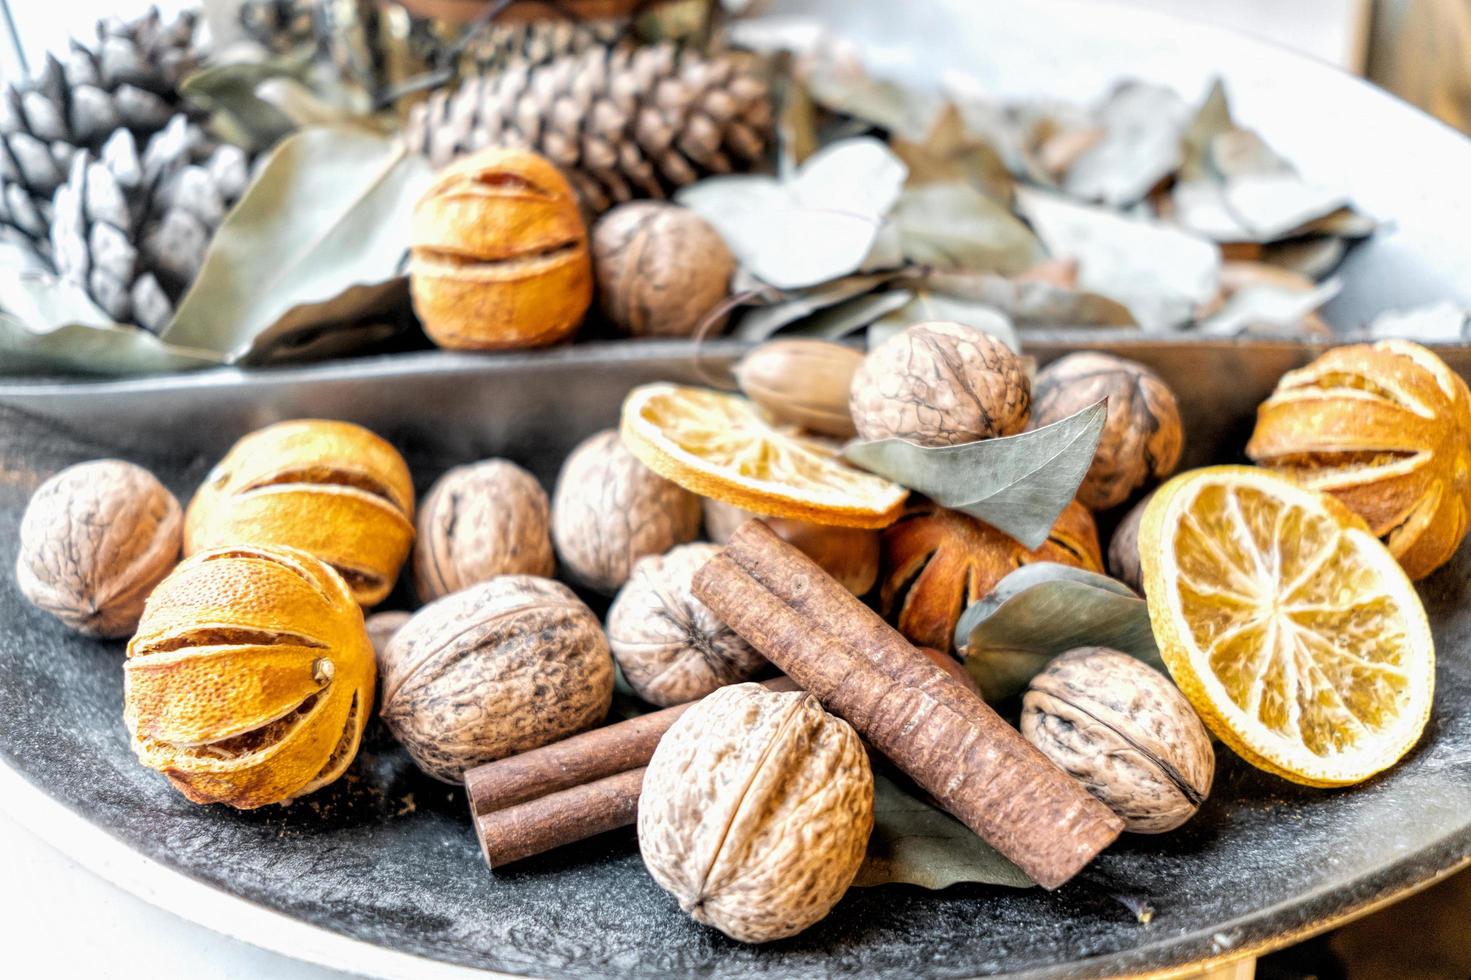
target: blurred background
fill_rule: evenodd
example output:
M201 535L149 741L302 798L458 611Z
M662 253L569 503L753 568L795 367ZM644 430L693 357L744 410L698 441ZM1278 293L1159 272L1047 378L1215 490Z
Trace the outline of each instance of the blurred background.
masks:
M0 934L6 938L8 963L22 966L13 976L32 975L23 965L46 963L45 975L111 977L155 976L274 977L289 980L338 976L335 972L290 961L209 933L105 884L0 815ZM1465 132L1471 125L1471 0L1118 0L1137 6L1208 22L1269 40L1366 78ZM1471 871L1356 923L1259 961L1255 975L1266 978L1461 980L1471 974ZM64 50L69 37L89 33L93 20L110 15L133 15L141 5L113 0L0 0L0 80L15 79L41 64L47 52ZM204 0L211 29L224 36L240 32L239 0ZM294 11L310 0L256 0L260 20L290 31ZM377 8L376 0L320 0L334 8L344 24L354 23L355 14ZM481 5L462 0L417 0L412 5L427 13L462 12ZM62 919L88 934L86 943L57 944L56 937ZM161 0L156 5L166 13L200 4L177 0Z

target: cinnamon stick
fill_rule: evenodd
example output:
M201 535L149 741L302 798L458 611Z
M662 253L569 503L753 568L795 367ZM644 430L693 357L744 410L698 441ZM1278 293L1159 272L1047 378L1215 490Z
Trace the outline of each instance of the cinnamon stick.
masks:
M637 818L637 806L646 767L643 766L476 816L474 820L483 856L491 869L634 823Z
M855 728L949 811L1045 888L1057 888L1082 869L1122 831L1122 821L1082 786L1038 752L984 702L943 671L797 549L785 543L763 523L754 519L735 532L724 550L695 574L693 593L785 673Z

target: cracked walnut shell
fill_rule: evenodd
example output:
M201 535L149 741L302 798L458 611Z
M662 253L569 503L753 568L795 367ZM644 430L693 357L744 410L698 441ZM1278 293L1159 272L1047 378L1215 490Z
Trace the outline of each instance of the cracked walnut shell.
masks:
M564 461L555 489L552 510L552 536L564 569L578 582L600 593L612 595L628 580L633 565L639 558L663 553L698 536L701 522L700 498L649 469L626 448L616 430L605 430L582 441Z
M1020 433L1029 419L1030 385L1022 360L1004 344L982 331L950 321L914 324L869 352L853 378L850 394L850 409L856 430L864 440L898 438L925 446L946 446Z
M738 940L757 944L795 935L823 918L845 893L862 863L873 822L873 780L862 743L850 724L824 711L817 699L803 692L773 693L752 683L719 689L687 710L661 739L645 774L638 810L638 836L642 858L657 883L672 894L686 913Z
M880 600L883 613L914 644L946 651L955 649L954 632L961 614L972 603L986 596L1011 570L1035 562L1055 562L1101 573L1102 561L1095 523L1089 511L1076 501L1070 502L1056 521L1046 541L1033 552L1009 536L974 517L925 501L909 510L900 520L883 532Z
M635 564L631 578L621 589L608 612L607 641L626 681L639 697L655 705L668 706L695 700L725 685L749 680L768 664L766 660L691 593L691 582L696 571L722 550L718 545L697 542L674 548L665 555L645 557Z
M242 809L287 802L331 783L345 771L355 756L372 707L376 672L374 655L360 609L346 583L324 563L299 550L242 545L198 553L185 560L153 591L127 653L124 672L124 720L141 763L163 773L184 796L196 803L223 803Z
M553 742L603 721L611 705L614 669L602 628L594 614L564 584L530 575L502 575L426 605L392 636L382 656L382 719L424 772L446 782L461 783L466 769Z
M1412 580L1425 577L1454 556L1471 523L1471 396L1464 381L1433 352L1412 342L1392 340L1336 348L1281 378L1273 395L1259 407L1256 427L1245 451L1254 462L1277 470L1316 490L1328 492L1364 519L1375 535L1380 536Z
M689 337L726 298L736 261L718 232L701 216L689 208L666 201L632 201L613 208L598 221L592 234L592 250L600 303L608 317L624 333L634 337ZM718 332L727 317L723 316L709 328Z
M126 461L107 459L76 464L45 480L32 497L21 520L16 575L18 588L29 602L83 635L104 638L124 637L135 630L147 596L178 562L182 539L182 511L176 499L149 471Z
M576 330L592 299L592 274L586 230L574 193L559 170L539 154L520 149L490 148L468 156L442 171L416 205L411 219L410 274L413 305L426 333L438 346L456 349L498 349L542 346L561 341Z
M348 583L360 605L371 606L383 600L391 590L412 545L414 501L411 477L401 455L388 443L363 427L346 422L304 419L278 423L248 434L238 441L208 476L190 503L185 520L185 553L240 544L293 547L309 552L333 567Z
M1180 690L1158 671L1125 654L1105 647L1075 649L1056 659L1032 680L1023 701L1021 728L1024 737L1119 815L1131 833L1160 833L1173 830L1192 817L1209 794L1214 776L1214 753L1206 729Z
M1168 476L1177 468L1183 446L1183 428L1176 397L1161 378L1143 364L1101 353L1081 352L1065 356L1040 371L1032 384L1034 428L1060 421L1107 397L1107 420L1092 463L1077 492L1077 499L1094 512L1118 506L1147 481Z
M421 600L427 602L502 574L525 574L550 577L555 570L555 558L549 533L550 507L546 493L531 474L508 460L494 459L452 468L435 482L419 507L413 562L415 587Z

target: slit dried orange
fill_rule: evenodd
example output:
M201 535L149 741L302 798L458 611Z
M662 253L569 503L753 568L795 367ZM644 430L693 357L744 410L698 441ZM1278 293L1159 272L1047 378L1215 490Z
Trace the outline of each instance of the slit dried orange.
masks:
M1173 677L1211 730L1251 764L1307 786L1335 786L1357 783L1389 767L1414 745L1428 720L1434 685L1434 648L1425 612L1412 584L1393 556L1360 518L1332 497L1265 470L1224 465L1186 473L1163 486L1147 507L1140 530L1140 554L1155 637Z
M767 516L798 519L821 524L866 528L885 527L900 516L908 491L894 483L844 464L834 446L770 424L757 406L743 398L706 389L659 383L642 386L632 391L623 404L621 436L628 449L653 471L693 492Z

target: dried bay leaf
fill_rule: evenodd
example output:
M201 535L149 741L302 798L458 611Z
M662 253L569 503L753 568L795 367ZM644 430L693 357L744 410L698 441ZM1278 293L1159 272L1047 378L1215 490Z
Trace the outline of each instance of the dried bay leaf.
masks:
M1080 646L1104 646L1129 654L1164 672L1165 668L1155 642L1145 600L1124 585L1106 576L1057 563L1030 563L1006 575L988 595L969 606L956 623L955 642L967 668L989 702L1000 701L1023 692L1028 682L1055 657Z
M1019 888L1033 887L1034 883L1023 872L953 816L911 794L878 767L874 771L874 827L868 843L868 851L853 884L859 888L898 883L938 890L963 882Z
M170 344L216 351L235 361L249 357L259 346L282 343L288 333L324 322L347 322L375 309L383 297L378 287L400 278L412 208L431 178L428 164L390 138L358 128L326 127L303 130L287 139L272 154L258 178L222 224L211 243L200 272L161 338ZM297 312L300 307L313 307L310 318Z
M1182 139L1191 114L1188 105L1172 88L1139 81L1124 81L1115 87L1095 113L1103 135L1086 148L1066 169L1062 182L1063 190L1071 196L1123 209L1136 203L1179 168L1184 156Z
M852 442L842 452L850 462L925 495L943 506L965 512L994 526L1032 550L1040 546L1075 492L1092 462L1107 416L1106 398L1052 424L1016 435L942 447L926 447L898 439Z
M824 65L812 70L805 80L812 99L828 110L862 120L887 131L893 135L912 140L921 140L931 131L942 108L942 101L935 93L874 78L855 68Z
M1196 333L1208 336L1296 336L1302 334L1305 319L1335 296L1341 290L1341 283L1334 278L1305 292L1280 285L1253 285L1238 290L1228 298L1222 308L1197 324Z
M1344 239L1336 236L1313 236L1272 243L1263 247L1260 261L1298 273L1311 279L1320 279L1330 274L1344 258L1348 247Z
M1105 296L1044 281L1009 278L994 273L950 272L936 269L926 277L925 283L937 293L990 307L1008 316L1017 327L1063 326L1082 327L1123 327L1137 325L1134 317L1124 305Z
M898 229L902 254L912 262L941 268L1010 273L1025 271L1047 255L1037 237L1009 210L969 184L941 183L907 187L893 208L893 220Z
M862 295L814 314L782 331L784 335L817 339L839 340L863 329L910 302L911 294L903 290L892 290Z
M258 93L259 86L267 80L289 76L300 67L295 62L284 59L229 61L204 67L186 76L179 84L179 92L188 101L217 117L224 117L229 132L252 150L260 151L270 147L294 130L297 124L288 113Z
M1076 203L1039 191L1025 188L1018 193L1019 208L1054 258L1072 258L1078 262L1080 288L1112 298L1127 307L1145 332L1158 332L1177 328L1193 320L1195 311L1215 295L1220 263L1220 250L1211 242L1189 232L1156 221L1127 217L1109 210Z
M897 137L891 138L890 147L909 169L908 184L912 186L929 183L966 183L1004 205L1009 204L1013 195L1013 181L1005 162L992 144L969 134L958 106L949 101L922 142Z
M986 304L945 295L926 289L917 289L908 300L868 328L867 344L870 349L913 324L931 321L944 321L958 323L984 332L1004 343L1014 351L1020 352L1020 343L1009 319L1002 313Z
M782 289L804 288L856 272L868 257L884 219L898 198L906 173L903 163L880 141L864 137L832 143L809 158L787 181L764 175L742 175L709 178L680 189L675 200L696 211L717 229L742 265L764 282Z
M1449 302L1440 303L1401 311L1384 312L1367 325L1366 332L1373 339L1405 338L1424 342L1461 343L1471 336L1471 316L1466 309Z
M776 302L753 308L744 313L729 334L738 339L756 341L764 340L774 335L790 324L796 323L812 314L873 290L893 278L893 273L877 273L843 277L804 290L792 292Z

